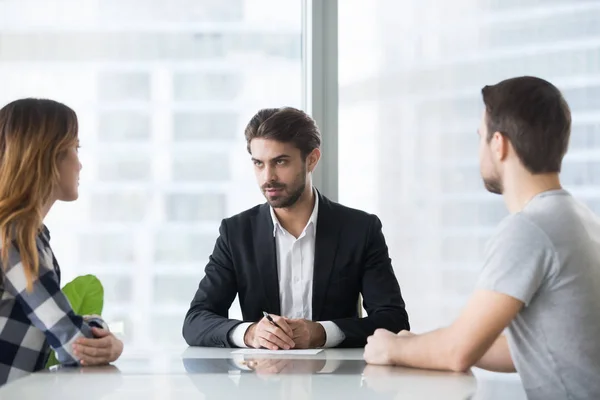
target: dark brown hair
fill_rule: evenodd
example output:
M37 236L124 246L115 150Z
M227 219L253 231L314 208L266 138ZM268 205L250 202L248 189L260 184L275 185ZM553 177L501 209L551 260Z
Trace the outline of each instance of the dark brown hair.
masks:
M498 132L508 138L525 168L533 174L546 173L558 173L561 169L562 160L568 148L571 126L571 113L568 105L561 93L554 85L542 79L528 76L506 79L493 86L485 86L482 90L483 100L485 104L487 117L488 141L492 139L493 133Z
M321 134L318 127L313 119L303 111L290 107L282 108L269 108L260 110L252 117L245 130L245 135L247 143L247 150L251 154L250 142L256 138L270 139L285 143L293 143L295 147L299 149L304 159L315 149L320 147L321 143Z

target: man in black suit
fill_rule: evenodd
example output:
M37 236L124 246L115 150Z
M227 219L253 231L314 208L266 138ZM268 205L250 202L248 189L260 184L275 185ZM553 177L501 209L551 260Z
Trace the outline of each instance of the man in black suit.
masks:
M321 136L315 121L302 111L292 108L262 109L251 120L245 130L248 150L251 155L257 180L268 202L222 221L218 239L183 325L183 335L187 343L193 346L246 347L276 349L335 347L362 347L377 328L399 331L409 328L408 318L397 280L394 274L379 219L375 216L334 203L313 188L311 175L320 159ZM228 311L238 294L244 321L228 319ZM359 318L358 300L361 292L368 317ZM263 311L269 313L274 323L263 317Z

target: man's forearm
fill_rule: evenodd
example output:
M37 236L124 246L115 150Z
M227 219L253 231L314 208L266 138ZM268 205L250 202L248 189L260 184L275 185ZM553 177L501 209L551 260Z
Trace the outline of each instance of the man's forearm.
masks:
M243 322L237 320L229 319L211 312L204 310L190 310L185 318L183 326L183 335L188 345L193 346L218 347L231 347L228 335L230 331Z
M506 341L493 343L497 347L490 353L492 349L485 341L475 342L451 327L447 327L421 335L399 337L400 343L395 348L392 358L395 364L416 368L421 368L464 372L488 355L484 362L491 366L496 366L497 370L508 369L512 362Z
M422 335L418 335L407 337L398 337L399 345L394 347L392 357L394 364L415 368L443 370L464 371L469 368L462 359L461 355L453 349L450 333L448 328L443 328Z
M506 336L501 334L496 340L492 346L476 364L477 367L495 372L517 372L512 359L509 348Z

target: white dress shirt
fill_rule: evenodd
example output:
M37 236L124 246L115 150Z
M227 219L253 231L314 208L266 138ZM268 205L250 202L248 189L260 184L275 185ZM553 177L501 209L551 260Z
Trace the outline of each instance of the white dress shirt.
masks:
M274 227L273 233L276 241L281 316L294 319L303 319L312 320L312 300L315 245L319 200L318 196L315 192L315 204L312 213L306 226L301 234L297 239L283 228L279 222L272 207L270 211ZM326 342L324 347L335 347L344 340L345 336L339 327L331 321L319 321L326 333ZM232 330L230 337L231 342L238 347L245 347L244 336L251 323L242 323Z

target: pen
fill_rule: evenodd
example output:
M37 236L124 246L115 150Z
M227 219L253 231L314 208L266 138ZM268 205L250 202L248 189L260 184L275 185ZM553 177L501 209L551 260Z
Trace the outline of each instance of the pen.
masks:
M263 311L263 314L266 319L272 324L278 328L280 329L282 328L278 326L272 318L267 312Z

